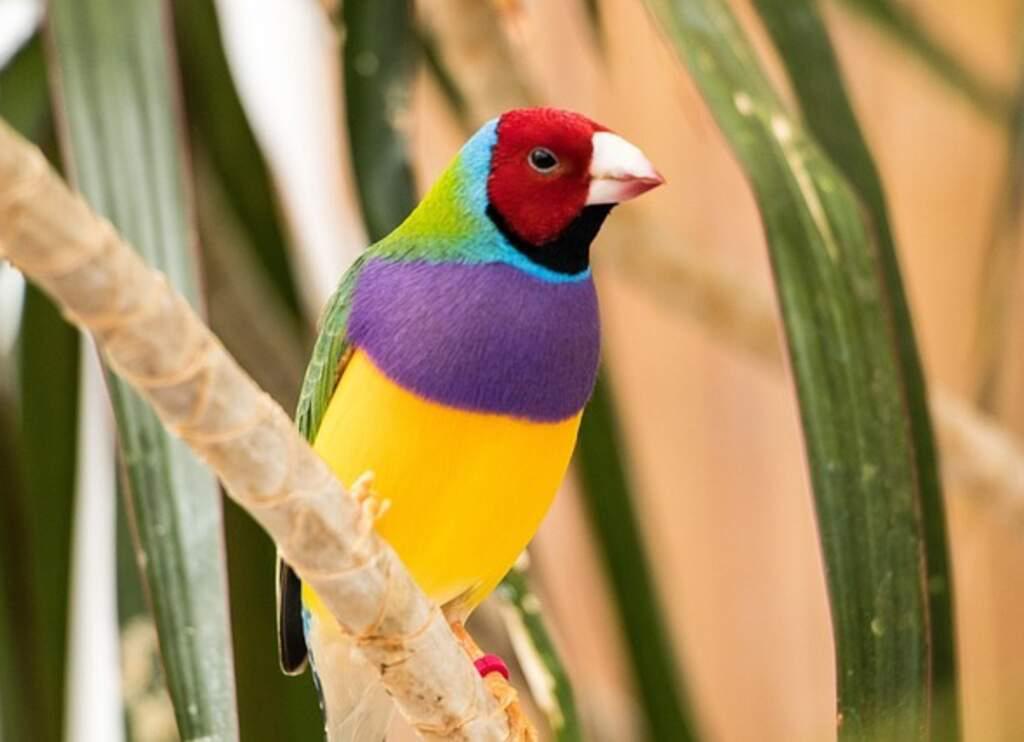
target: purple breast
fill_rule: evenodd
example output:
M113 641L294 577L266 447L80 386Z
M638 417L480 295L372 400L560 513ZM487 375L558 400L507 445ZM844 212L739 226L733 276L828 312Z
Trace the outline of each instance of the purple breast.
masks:
M501 264L463 264L373 260L365 265L358 280L347 332L353 344L366 352L382 372L403 387L423 397L462 409L503 414L538 421L565 420L582 410L592 391L598 367L600 337L596 295L591 279L558 283L537 279L513 267Z

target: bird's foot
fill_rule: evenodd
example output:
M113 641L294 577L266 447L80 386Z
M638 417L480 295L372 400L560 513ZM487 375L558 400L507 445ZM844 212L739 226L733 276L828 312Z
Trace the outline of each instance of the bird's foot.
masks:
M466 629L462 620L449 620L449 624L453 633L460 645L469 657L474 661L485 654Z
M363 503L368 499L375 496L373 488L375 476L373 471L366 471L355 480L350 488L350 493L358 502Z
M391 501L386 499L380 499L373 487L375 475L372 471L367 471L358 477L350 488L350 493L362 507L368 523L373 524L383 516L390 507Z
M520 742L537 742L538 734L521 708L516 691L509 682L509 672L506 663L495 655L485 654L465 628L461 620L450 620L450 627L460 645L472 661L477 670L483 678L486 686L508 718L510 735L508 739Z
M461 620L451 621L450 626L456 638L474 664L481 676L486 678L490 673L498 673L508 682L510 674L506 663L497 655L485 653L479 646L465 628Z

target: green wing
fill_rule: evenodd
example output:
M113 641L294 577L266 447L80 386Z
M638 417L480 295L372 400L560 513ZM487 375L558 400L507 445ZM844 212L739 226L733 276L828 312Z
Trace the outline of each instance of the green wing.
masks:
M302 435L311 443L314 439L350 353L347 328L354 288L365 260L365 252L353 264L345 274L338 288L329 300L321 319L317 340L304 377L296 412L296 424ZM282 670L288 674L298 674L305 668L307 654L302 619L301 582L294 571L279 556L277 566L278 650Z
M350 347L347 336L347 326L350 313L353 290L365 261L365 254L359 257L345 274L338 288L329 300L321 319L318 337L306 371L297 406L296 423L299 430L308 441L313 442L345 364Z

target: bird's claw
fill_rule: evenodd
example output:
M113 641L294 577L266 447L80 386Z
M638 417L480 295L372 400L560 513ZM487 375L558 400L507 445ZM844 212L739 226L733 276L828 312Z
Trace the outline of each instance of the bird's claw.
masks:
M358 477L350 488L350 494L360 505L367 524L371 527L387 512L391 504L391 500L379 498L373 487L375 476L372 471L367 471Z

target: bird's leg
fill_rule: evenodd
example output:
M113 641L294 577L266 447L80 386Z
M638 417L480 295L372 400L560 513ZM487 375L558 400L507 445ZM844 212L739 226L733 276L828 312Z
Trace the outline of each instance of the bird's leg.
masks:
M479 586L474 585L443 606L444 615L455 637L467 655L474 663L481 676L485 678L492 673L498 673L508 680L510 676L507 665L499 656L485 653L474 640L465 627L464 623L469 613L467 607L470 599Z
M525 742L534 742L538 740L537 732L527 718L518 701L516 691L509 682L509 671L503 660L496 655L485 653L466 629L462 620L457 618L449 621L450 628L460 645L472 661L483 678L489 690L507 714L510 728L510 739Z
M350 488L350 493L362 507L364 513L371 525L381 518L391 505L390 500L380 499L373 487L375 475L372 471L366 471L356 479Z
M449 623L453 633L482 676L486 677L492 673L498 673L508 680L510 676L507 666L503 660L496 655L485 653L479 646L465 628L462 620L454 620Z
M474 661L485 654L466 629L461 619L454 619L449 621L451 629L456 638L468 656Z

